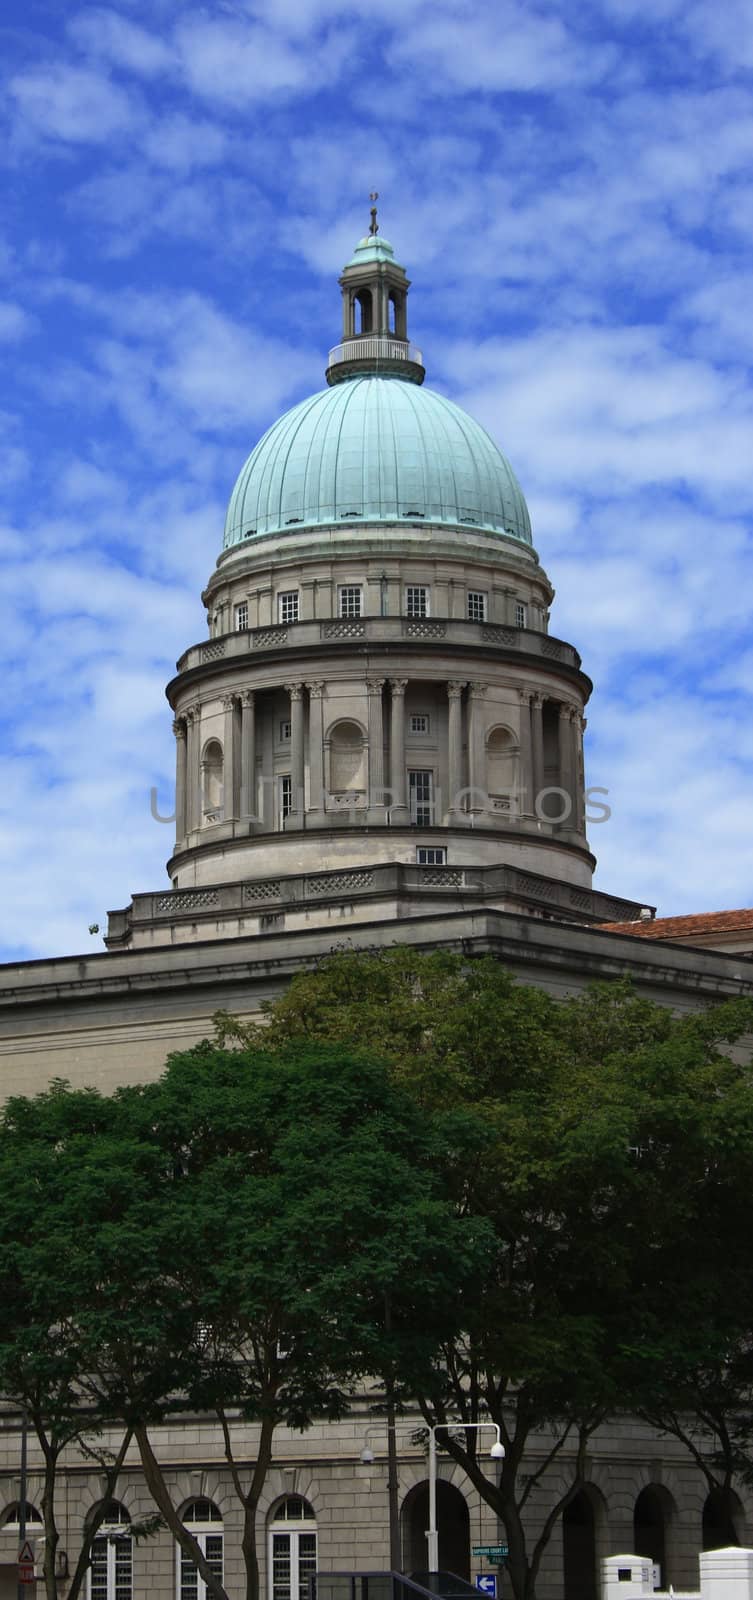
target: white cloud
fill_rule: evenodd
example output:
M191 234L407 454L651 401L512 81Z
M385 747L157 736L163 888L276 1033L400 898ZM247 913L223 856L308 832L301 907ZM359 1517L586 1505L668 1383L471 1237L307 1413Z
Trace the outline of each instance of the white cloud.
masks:
M27 311L18 305L11 302L0 300L0 341L13 342L23 338L33 331L36 325L34 320Z
M344 31L331 34L313 47L308 41L298 45L274 32L272 28L254 23L192 18L177 24L176 39L187 84L196 93L211 100L244 109L255 103L274 101L277 97L297 93L307 95L322 85L336 82L353 47L353 37Z
M137 108L125 92L105 75L88 68L75 67L55 62L17 75L11 79L9 89L25 127L49 138L75 143L84 142L104 143L131 130L138 117Z
M70 19L68 27L70 35L82 48L97 56L146 77L162 74L174 65L174 54L168 43L158 35L130 21L114 11L104 8L91 8Z

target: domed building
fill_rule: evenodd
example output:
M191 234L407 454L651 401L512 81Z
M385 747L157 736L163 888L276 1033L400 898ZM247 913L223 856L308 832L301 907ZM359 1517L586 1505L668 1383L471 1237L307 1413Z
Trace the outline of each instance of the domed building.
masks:
M325 387L276 420L245 461L230 497L221 552L204 594L210 638L187 649L168 688L177 743L176 842L169 869L174 894L137 898L128 911L110 916L110 948L266 930L370 920L457 908L458 899L585 922L635 916L637 908L592 893L593 859L586 838L582 731L590 686L575 648L548 631L552 587L535 551L528 508L512 467L480 423L424 383L423 357L408 335L408 278L374 219L342 273L343 339L329 353Z
M58 1078L107 1090L159 1076L168 1054L210 1036L218 1009L249 1020L336 944L379 950L393 944L495 955L514 976L560 995L630 974L639 994L688 1011L729 996L751 996L750 917L652 922L650 908L592 890L593 858L587 841L582 736L590 688L575 648L548 630L553 590L536 554L526 501L510 464L479 423L424 383L424 357L408 338L408 279L373 223L342 272L343 324L321 391L291 408L259 441L240 472L228 506L223 545L205 591L209 636L187 648L167 689L176 741L176 835L166 884L110 914L106 951L9 964L0 970L0 1084L3 1095L37 1093ZM694 1582L696 1549L719 1534L717 1503L681 1446L620 1415L588 1440L588 1481L566 1507L540 1569L543 1600L594 1600L598 1556L634 1548L685 1587ZM375 1414L373 1394L356 1398L348 1421L279 1432L257 1520L265 1600L300 1600L310 1571L382 1571L392 1548L390 1490L367 1445ZM231 1493L222 1435L210 1417L171 1417L157 1431L175 1497L240 1594L243 1526ZM164 1527L144 1551L132 1548L127 1523L154 1509L133 1457L106 1537L96 1540L90 1600L130 1600L147 1588L158 1600L207 1600ZM500 1528L474 1484L450 1460L442 1461L436 1512L445 1565L470 1574L472 1556L497 1544ZM16 1592L20 1492L16 1485L22 1415L5 1407L0 1455L0 1600ZM424 1447L407 1433L399 1440L402 1556L407 1571L423 1567L428 1496ZM65 1508L59 1519L62 1565L102 1492L101 1463L77 1458L60 1466ZM545 1525L576 1442L558 1457L554 1488L538 1488L530 1514L533 1529ZM31 1537L41 1519L42 1467L32 1451L28 1481ZM251 1462L259 1444L255 1423L246 1423L238 1461ZM741 1490L740 1533L753 1517L750 1490Z

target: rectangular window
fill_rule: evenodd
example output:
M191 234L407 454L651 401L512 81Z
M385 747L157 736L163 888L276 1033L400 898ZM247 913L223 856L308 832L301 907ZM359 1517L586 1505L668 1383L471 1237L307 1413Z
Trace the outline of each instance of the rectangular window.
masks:
M291 720L281 720L279 726L279 738L281 742L286 742L291 740Z
M243 631L248 629L248 602L242 602L235 607L235 623L236 631Z
M416 854L417 864L423 866L440 866L446 864L446 849L443 847L417 847Z
M292 810L292 779L291 775L282 775L279 780L279 804L280 826L284 823L285 819L289 816Z
M420 713L422 714L411 714L409 720L409 728L411 734L420 735L425 735L429 733L430 729L430 719L428 714Z
M405 604L407 617L427 617L429 613L429 588L422 586L407 586L405 592Z
M516 603L515 608L515 626L518 628L525 628L527 625L527 607L521 603Z
M278 594L278 621L284 624L293 623L299 620L299 591L289 591Z
M347 585L339 588L339 615L346 618L351 617L360 617L362 613L362 590L360 586Z
M411 770L409 776L410 815L413 824L420 827L432 825L434 808L433 799L433 773L429 770Z
M467 597L467 614L469 620L478 621L485 621L487 613L487 597L484 592L474 591L469 591Z

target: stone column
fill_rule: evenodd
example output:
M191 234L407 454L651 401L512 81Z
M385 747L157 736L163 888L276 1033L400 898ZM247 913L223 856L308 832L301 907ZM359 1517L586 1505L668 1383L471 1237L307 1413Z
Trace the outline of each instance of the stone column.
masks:
M324 683L319 681L306 684L309 695L309 758L310 780L309 810L320 816L325 812L323 756L323 705Z
M291 724L291 756L292 812L300 821L305 807L304 790L304 740L303 717L303 685L299 683L289 683L284 686L290 696Z
M176 844L184 841L186 833L186 812L187 738L186 721L182 718L176 718L173 723L173 730L176 740L176 781L175 800L176 822Z
M464 808L458 797L465 786L464 779L462 755L462 696L465 684L458 681L449 681L447 685L448 699L448 802L447 809L451 818L462 812Z
M402 821L407 817L406 794L405 737L405 691L408 679L390 679L391 699L391 764L390 779L392 819Z
M223 780L224 821L234 819L237 815L236 782L235 695L223 696L224 725Z
M533 693L531 697L532 753L532 764L533 792L531 798L531 811L538 815L537 807L538 798L544 786L544 755L543 732L543 696L539 693Z
M469 798L469 811L477 812L485 810L483 797L486 792L486 770L484 736L484 698L487 687L486 683L472 681L469 686L468 749L468 773L470 793Z
M376 814L368 820L384 821L387 798L385 794L384 777L384 742L382 695L385 679L367 679L368 707L368 731L369 743L368 766L368 808Z
M256 716L255 697L253 691L246 690L241 693L241 759L240 763L241 781L240 814L243 819L254 817L256 812L256 788L255 784L256 762Z
M587 720L580 712L576 712L573 723L573 731L575 746L576 795L576 812L578 832L582 835L586 836L586 822L585 775L583 741L583 737L587 724Z
M562 825L571 829L576 828L575 771L573 729L572 721L574 709L566 705L560 705L559 712L558 740L559 750L559 783L569 802L568 816L562 819ZM566 801L560 797L553 797L560 801L556 808L555 814L559 815L566 807Z
M520 782L519 815L529 815L533 813L533 794L534 790L532 734L531 719L531 703L532 697L530 691L520 690L520 735L519 739L520 755Z
M188 708L186 713L187 729L186 817L186 830L188 834L201 825L201 798L199 765L200 761L200 709L197 704Z

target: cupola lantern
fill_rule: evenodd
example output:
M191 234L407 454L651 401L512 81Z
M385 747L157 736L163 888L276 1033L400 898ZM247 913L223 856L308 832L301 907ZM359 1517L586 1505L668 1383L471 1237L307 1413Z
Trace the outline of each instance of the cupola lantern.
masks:
M384 374L421 385L425 375L421 352L409 343L407 327L407 299L410 283L402 266L396 262L391 244L379 235L376 205L372 204L370 231L361 240L339 279L343 300L343 342L331 350L326 375L330 387L355 376ZM373 192L372 202L379 197Z

